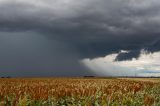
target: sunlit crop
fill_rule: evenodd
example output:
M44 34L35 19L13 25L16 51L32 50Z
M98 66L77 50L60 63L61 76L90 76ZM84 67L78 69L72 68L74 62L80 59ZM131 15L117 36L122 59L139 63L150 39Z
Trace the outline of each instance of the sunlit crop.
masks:
M5 79L0 79L0 106L153 106L160 106L160 83L157 78L157 81L145 81L141 80L135 81L137 80L121 79L113 79L91 78L38 78L13 78L7 79L3 78Z

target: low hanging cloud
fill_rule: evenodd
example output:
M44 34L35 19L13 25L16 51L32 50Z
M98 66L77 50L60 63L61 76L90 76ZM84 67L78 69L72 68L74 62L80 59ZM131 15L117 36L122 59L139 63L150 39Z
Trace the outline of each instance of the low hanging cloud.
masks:
M131 57L138 57L140 50L146 48L146 50L154 52L155 51L159 51L160 48L158 44L155 48L154 43L160 42L159 40L160 15L160 8L159 1L155 0L137 1L139 0L112 0L114 1L106 0L83 0L79 1L67 0L34 0L30 1L26 0L17 0L13 1L7 0L0 0L0 31L21 31L30 30L42 33L50 38L60 40L70 44L75 45L75 47L81 53L83 57L93 57L104 56L107 54L116 53L123 49L132 51L127 55L131 55ZM117 60L121 60L118 57Z
M30 1L26 0L0 0L0 32L10 32L10 36L14 36L11 32L17 33L21 32L22 33L27 34L28 31L33 32L31 35L35 33L45 36L47 39L52 40L59 43L63 42L64 48L60 52L58 57L61 57L61 55L66 55L66 49L70 51L68 54L69 59L64 56L63 60L69 60L81 67L83 67L77 61L87 58L91 58L102 57L113 54L117 54L114 60L115 62L122 61L132 60L134 58L140 58L142 49L150 53L160 52L160 29L160 1L156 0L146 0L144 1L134 0L84 0L34 0ZM65 70L70 70L71 63ZM62 60L59 64L62 62L62 64L69 64ZM122 54L121 50L129 51ZM74 54L74 59L69 55Z

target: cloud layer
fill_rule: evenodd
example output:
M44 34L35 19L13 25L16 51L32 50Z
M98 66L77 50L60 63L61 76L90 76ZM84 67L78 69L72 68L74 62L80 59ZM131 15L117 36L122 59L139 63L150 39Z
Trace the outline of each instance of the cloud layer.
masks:
M133 58L132 60L120 61L114 61L116 57L119 54L114 54L108 55L104 57L92 59L85 59L81 61L83 63L89 68L93 70L97 75L112 76L150 76L148 77L155 76L159 76L160 74L160 65L159 61L160 57L160 52L156 52L152 54L150 53L145 52L147 51L142 50L140 55L138 59Z
M140 50L145 48L154 52L155 51L159 50L159 46L156 46L154 49L150 48L155 43L159 42L159 34L160 21L159 5L159 1L155 0L140 1L136 0L115 0L111 1L107 0L83 0L79 1L67 0L34 0L30 1L24 0L17 0L13 1L7 0L1 0L0 5L0 30L15 31L31 30L36 31L50 35L53 39L64 40L68 43L70 42L75 45L84 56L85 57L92 57L109 54L113 52L118 52L123 49L126 50L131 50L131 56L133 51L137 51L136 53L138 54ZM134 57L139 55L133 55Z
M160 35L159 37L160 29L160 2L157 0L146 0L144 1L134 0L84 0L34 0L30 1L26 0L0 0L0 32L10 32L10 36L14 36L16 33L20 33L26 34L27 31L33 32L31 35L35 33L42 35L49 39L59 43L63 42L64 47L62 51L56 53L60 55L52 55L56 57L62 57L63 55L63 60L58 64L66 64L68 63L63 61L66 60L73 61L70 63L75 63L77 60L77 66L79 60L86 58L93 58L107 56L105 55L118 54L114 61L118 61L131 60L134 58L139 58L142 49L143 49L151 53L158 52L160 49ZM65 51L67 50L70 51L68 54L70 58L67 58ZM118 53L122 50L129 51L129 52ZM74 55L73 60L70 54ZM50 54L47 58L53 57ZM57 67L57 64L53 64L53 66ZM71 68L66 67L67 71ZM11 34L12 31L15 34ZM36 40L32 42L38 42ZM57 50L53 48L55 52ZM5 46L2 47L5 48Z

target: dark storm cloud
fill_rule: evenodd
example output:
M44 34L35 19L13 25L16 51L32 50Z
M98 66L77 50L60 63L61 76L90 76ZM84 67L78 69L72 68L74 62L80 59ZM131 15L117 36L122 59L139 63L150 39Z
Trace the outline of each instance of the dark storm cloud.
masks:
M138 58L140 54L140 50L134 50L130 51L126 53L119 53L119 54L116 58L115 60L117 61L120 60L126 60L134 58Z
M32 32L5 32L1 32L0 35L0 77L3 76L81 76L91 74L80 64L78 62L79 57L77 53L73 49L62 42L58 42L54 40L49 40L45 37L39 34Z
M141 50L145 49L151 52L160 51L159 41L160 37L159 35L160 31L160 2L156 0L148 0L144 1L134 0L86 0L77 1L71 0L45 0L47 1L39 0L28 1L26 0L18 0L14 1L6 0L8 1L0 0L0 30L2 31L9 32L13 31L14 32L31 31L39 33L47 37L47 38L62 42L68 45L72 45L73 49L78 52L80 56L76 59L79 60L85 58L91 58L108 55L108 54L117 53L121 50L126 50L131 52L125 53L121 53L118 55L116 60L125 60L135 58L139 56Z

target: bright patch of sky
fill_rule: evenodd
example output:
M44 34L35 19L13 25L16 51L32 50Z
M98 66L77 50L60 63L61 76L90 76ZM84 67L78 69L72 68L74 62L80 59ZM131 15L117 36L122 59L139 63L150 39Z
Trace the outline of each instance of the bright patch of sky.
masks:
M160 76L160 61L159 63L160 57L160 52L150 53L145 52L147 51L142 50L141 53L140 57L137 59L133 58L132 60L122 61L114 61L118 53L105 56L106 57L101 57L93 59L84 59L81 61L85 66L89 68L98 75L103 76L111 75L112 76ZM120 52L124 52L124 49L123 51Z

